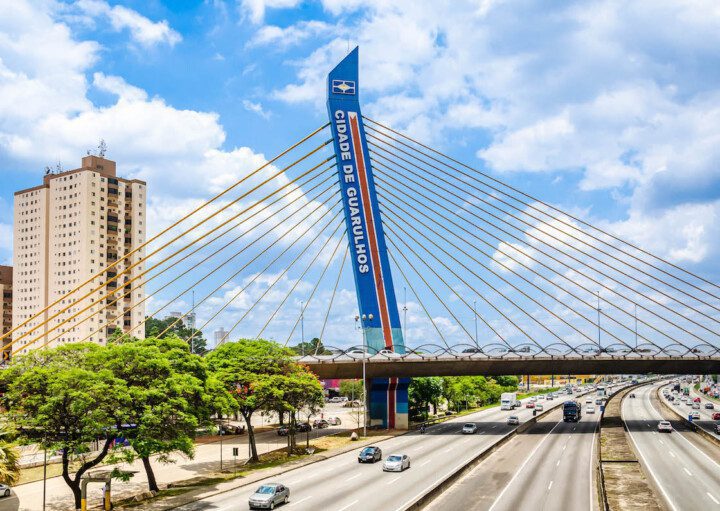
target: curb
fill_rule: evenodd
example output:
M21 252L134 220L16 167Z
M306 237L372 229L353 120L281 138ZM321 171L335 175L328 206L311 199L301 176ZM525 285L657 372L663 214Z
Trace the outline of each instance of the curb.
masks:
M482 451L470 460L448 475L440 482L426 491L411 503L406 505L404 510L418 509L422 509L429 504L455 482L477 466L481 462L516 435L525 432L540 419L559 409L559 406L555 406L530 419L502 437L496 442ZM578 398L592 393L594 391L590 391L574 397Z
M682 416L679 412L667 404L665 400L660 397L660 387L656 391L656 398L661 403L662 407L676 415L685 426L692 431L698 433L703 437L715 445L720 446L720 439L694 423L689 421L686 417Z

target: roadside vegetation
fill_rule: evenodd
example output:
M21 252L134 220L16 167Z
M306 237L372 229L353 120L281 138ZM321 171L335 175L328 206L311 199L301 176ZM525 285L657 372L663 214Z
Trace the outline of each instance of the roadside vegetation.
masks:
M253 462L259 461L251 419L255 411L281 411L290 417L290 453L294 453L297 415L299 410L316 410L323 404L323 389L317 377L303 366L293 361L293 351L270 341L245 339L225 343L205 357L192 353L189 343L174 335L136 339L118 332L103 346L90 343L76 343L32 352L14 359L0 377L6 390L0 401L5 411L4 418L13 441L22 444L33 444L61 456L62 477L74 494L75 508L80 509L80 489L82 476L97 466L140 460L147 475L149 491L158 492L153 463L172 463L174 455L193 456L197 431L214 427L218 417L239 414L246 422ZM13 445L0 436L0 482L10 484L17 481L19 456ZM128 479L131 475L114 468L113 478Z

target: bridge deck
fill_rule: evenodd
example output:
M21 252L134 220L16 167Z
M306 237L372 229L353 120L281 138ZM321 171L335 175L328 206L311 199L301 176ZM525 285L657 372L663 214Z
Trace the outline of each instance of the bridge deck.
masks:
M387 358L371 357L365 361L366 377L409 377L432 376L549 374L641 374L649 373L666 374L715 374L720 372L720 357L613 357L511 357L497 358L479 357L441 356L434 358L425 358L415 355L411 355L404 358ZM303 357L298 359L322 379L336 379L361 378L363 373L363 358L352 358L348 356L344 356L331 359L319 359L312 357Z

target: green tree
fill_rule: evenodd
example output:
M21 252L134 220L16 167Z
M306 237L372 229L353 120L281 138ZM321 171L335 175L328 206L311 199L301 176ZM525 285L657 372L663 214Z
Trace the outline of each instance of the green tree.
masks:
M261 340L240 339L236 342L223 343L206 356L208 367L231 395L231 407L241 414L247 426L252 461L258 461L257 447L251 420L254 413L259 410L277 409L272 406L278 402L280 390L276 388L272 376L287 374L292 363L293 352L271 341Z
M325 348L322 342L319 338L314 338L309 341L299 343L291 348L296 354L301 356L306 355L323 355L332 354L329 350Z
M364 390L363 386L363 382L360 378L360 380L341 380L339 387L339 393L340 395L349 399L354 399L363 401L363 394Z
M182 319L171 317L163 319L158 319L151 317L147 317L145 324L145 338L156 337L154 338L163 337L174 336L184 340L189 344L193 353L204 354L207 350L207 342L200 330L192 329L185 325Z
M436 413L437 411L437 403L443 394L443 380L439 377L420 377L412 379L408 389L409 397L409 403L410 407L420 411L426 420L428 416L429 405L432 404Z
M122 461L131 462L137 458L141 459L148 478L148 486L151 491L159 491L150 458L157 454L160 462L167 463L174 462L169 456L175 451L192 458L194 454L194 441L198 427L209 424L211 415L217 403L213 400L222 397L216 393L225 389L209 388L207 371L203 359L191 353L186 342L174 336L169 336L162 339L150 338L142 340L123 338L99 351L94 361L99 369L105 368L124 381L128 390L127 420L134 427L125 435L132 449L122 451Z
M15 359L0 377L8 389L2 398L9 419L22 439L38 443L48 450L62 450L62 477L73 493L76 508L80 508L81 495L80 486L82 475L105 459L115 438L122 433L123 425L127 424L128 389L124 381L118 378L109 369L99 369L89 362L103 347L93 344L76 343L45 350L37 350ZM97 440L100 444L99 452L90 452L89 446Z
M4 440L4 437L8 436L8 431L0 431L0 484L11 485L15 484L19 478L20 472L20 453L13 443Z
M266 401L266 410L281 410L289 412L290 418L290 431L288 447L290 455L294 450L296 445L297 420L299 413L303 410L307 411L309 417L316 414L324 402L324 395L323 388L317 377L303 366L295 363L289 363L285 373L269 377L265 384L268 388L266 394L273 396Z
M495 377L497 384L503 387L510 389L517 389L519 382L519 378L516 376L499 376Z

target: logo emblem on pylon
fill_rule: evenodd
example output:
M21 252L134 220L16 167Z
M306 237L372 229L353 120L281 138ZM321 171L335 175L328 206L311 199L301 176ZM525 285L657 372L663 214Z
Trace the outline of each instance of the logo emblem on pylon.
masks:
M354 81L344 80L332 80L332 93L354 95L356 90L356 85Z

